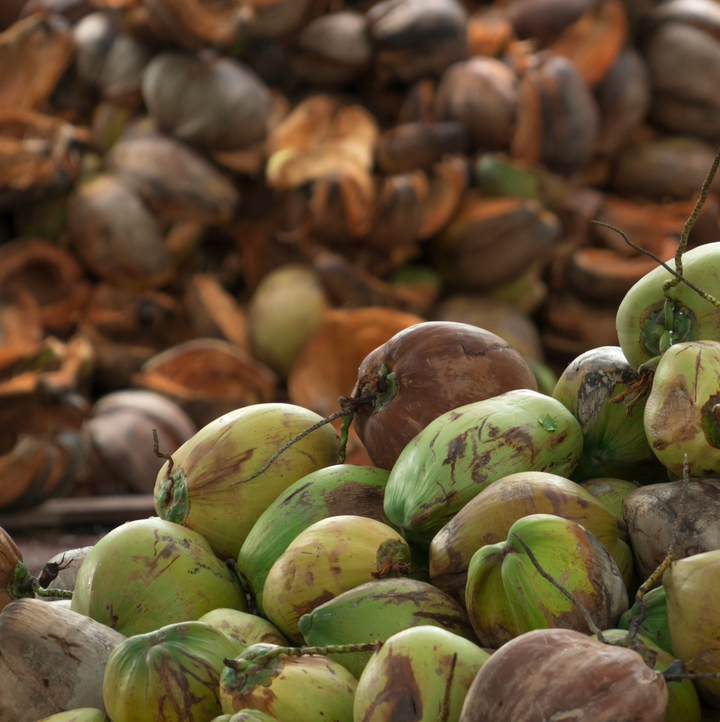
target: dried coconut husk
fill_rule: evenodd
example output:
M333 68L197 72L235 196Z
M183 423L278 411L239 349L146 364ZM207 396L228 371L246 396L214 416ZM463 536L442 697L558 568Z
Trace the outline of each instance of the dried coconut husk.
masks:
M559 219L535 201L512 198L485 199L475 191L469 191L453 221L431 244L437 270L451 287L461 290L480 290L499 286L518 279L536 263L548 260L560 231ZM499 251L507 243L512 243L512 251L506 246L504 252Z
M207 57L164 51L154 56L143 74L142 93L149 112L160 128L182 141L215 151L232 150L263 140L266 134L272 107L270 91L249 66L226 57Z
M593 86L603 79L617 59L627 40L629 27L624 4L621 0L602 0L589 5L581 17L564 30L561 36L549 46L548 53L569 58L587 86Z
M411 83L425 76L437 77L450 65L467 57L467 12L462 5L454 0L384 0L373 5L367 13L370 34L376 55L376 72L384 82L397 81Z
M569 27L582 18L583 14L594 4L592 0L510 0L501 4L521 41L530 39L540 48L546 47L561 35Z
M169 295L154 291L136 292L101 283L94 288L81 325L81 333L92 345L95 356L95 370L96 380L100 387L106 390L128 388L132 374L138 372L143 364L165 348L189 339L192 334L185 320L181 303Z
M23 359L36 354L38 350L44 335L40 310L36 300L26 291L20 290L14 297L11 303L0 301L0 374L4 376L7 369Z
M639 256L630 258L612 249L598 248L582 248L574 251L568 259L564 274L567 288L585 300L609 304L613 303L618 304L633 285L645 275L657 267L657 263L649 257ZM677 245L677 239L665 237L660 258L673 258Z
M552 171L562 174L569 175L583 167L591 158L596 149L600 124L599 111L595 100L579 73L569 60L561 56L537 57L537 65L527 70L520 84L517 120L511 145L511 155L532 165L542 164Z
M248 352L250 347L247 316L235 298L224 289L217 278L208 274L194 274L190 279L184 298L184 304L193 333L198 337L217 338L223 339Z
M514 71L504 63L493 58L476 57L453 65L445 72L439 84L435 98L435 115L440 120L461 122L466 130L469 150L496 150L509 148L518 102L518 79Z
M86 455L83 474L80 482L81 492L93 495L137 493L153 494L157 474L165 461L154 453L153 430L157 431L160 449L165 453L172 453L196 433L197 427L179 406L162 395L146 391L128 390L105 395L97 401L82 428L83 441Z
M288 393L292 402L326 416L338 410L338 397L343 396L350 397L357 380L358 368L367 355L403 329L423 321L421 317L390 308L374 306L370 308L352 309L339 309L328 311L315 333L307 342L290 372L288 380ZM355 431L351 426L348 447L348 463L370 464L370 460L363 448ZM339 431L341 424L341 418L333 423Z
M564 290L556 290L549 294L544 307L543 316L546 325L542 337L544 346L577 355L593 348L601 346L619 346L615 322L617 310L616 304L609 303L605 305L584 301L577 294ZM558 337L565 340L566 344L554 341Z
M473 325L498 335L524 356L542 362L544 358L539 333L535 324L528 314L518 309L509 303L494 299L459 295L455 295L447 298L435 306L428 316L428 320L437 321L449 321Z
M506 15L500 8L491 6L474 11L469 19L467 32L468 38L468 50L470 56L500 57L516 38L514 29Z
M0 247L0 304L12 302L22 291L31 296L38 305L42 324L46 331L56 334L66 334L74 328L89 295L90 289L82 268L68 251L39 239L17 239Z
M444 229L457 212L469 183L469 176L467 160L463 156L446 157L442 162L433 166L432 171L429 175L429 188L423 207L423 219L417 238L424 241Z
M35 599L22 599L12 603L5 608L0 618L0 646L3 652L0 662L0 682L3 692L0 702L0 718L17 722L32 722L58 712L85 707L93 707L104 711L102 692L102 682L107 659L114 648L125 640L124 636L104 625L76 612Z
M69 188L80 172L81 155L89 141L89 133L84 129L76 127L58 118L42 115L35 112L17 109L8 109L0 107L0 208L13 208L20 204L44 198L49 195L62 193Z
M180 255L185 249L176 252L171 246L170 233L166 241L157 220L135 192L123 182L109 174L99 174L82 182L74 191L69 201L69 225L73 246L83 263L97 276L116 285L136 289L155 288L168 284L175 276ZM194 245L196 235L192 231L189 238L182 239L189 245Z
M17 508L31 506L41 503L52 497L68 495L74 491L77 478L83 462L83 451L79 434L75 431L64 431L58 433L39 436L26 435L19 436L13 448L7 453L0 455L0 508Z
M76 50L75 71L79 80L97 92L106 99L133 101L139 100L142 74L151 57L151 52L133 36L123 31L116 17L107 12L95 12L86 16L73 27L73 39Z
M379 138L375 150L377 163L380 170L387 174L407 173L419 169L426 169L441 161L445 155L463 153L466 143L466 135L462 124L458 122L424 123L417 122L400 124L382 134Z
M353 237L362 237L370 231L374 211L375 189L371 172L375 144L378 136L378 126L374 117L358 105L340 107L337 101L325 95L316 95L300 104L273 132L268 141L270 156L266 171L266 181L269 187L284 190L294 189L314 181L310 206L316 228L320 225L324 236L337 236L336 227ZM333 216L341 220L333 222Z
M281 40L299 30L307 20L319 11L325 10L326 5L322 2L315 2L311 0L253 0L249 3L250 9L250 19L247 30L249 37L263 39L277 39Z
M179 405L200 428L230 410L254 404L270 402L274 397L277 385L277 377L270 369L256 361L242 350L218 339L196 339L170 348L146 362L138 374L133 375L131 382L134 387L157 392L169 398Z
M342 255L318 247L312 251L312 264L334 306L342 308L352 308L374 306L388 307L415 314L429 306L425 296L420 297L413 291L382 280L355 265Z
M0 106L3 110L35 108L48 98L55 88L61 76L69 66L73 58L73 43L68 24L62 18L52 15L36 14L15 23L0 35L0 67L3 71L0 81Z
M611 191L627 198L655 202L662 202L670 200L686 200L695 198L705 179L708 170L712 165L716 150L713 146L703 140L689 136L667 136L646 139L626 145L614 156L608 185ZM710 187L712 193L720 193L720 175L716 175Z
M245 24L247 17L244 5L236 0L143 0L148 17L149 24L162 40L171 41L192 50L198 49L209 44L228 48L234 43L241 27Z
M291 72L301 80L318 86L335 87L346 85L356 80L370 69L372 60L372 50L369 40L366 16L360 12L348 11L339 11L326 14L312 20L298 35L290 64Z
M630 138L633 131L639 128L650 106L650 77L645 62L637 51L631 47L626 47L617 57L615 61L594 89L600 112L600 129L598 141L598 152L608 155L614 153Z
M166 218L176 220L189 220L211 224L221 224L229 222L233 217L239 198L238 192L230 181L201 156L184 144L149 129L144 131L130 132L118 140L105 158L106 167L113 175L135 191L150 208Z

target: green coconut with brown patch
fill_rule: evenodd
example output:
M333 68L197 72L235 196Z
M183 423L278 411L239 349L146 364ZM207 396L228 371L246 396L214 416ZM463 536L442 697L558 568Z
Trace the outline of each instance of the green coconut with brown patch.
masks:
M232 658L240 652L240 645L215 628L199 621L168 625L151 633L134 635L119 645L108 658L103 683L103 698L106 709L113 722L208 722L222 711L219 696L219 679L224 667L224 659Z
M484 546L473 555L468 572L466 592L466 606L470 620L482 645L495 649L525 633L536 629L559 628L589 632L588 623L580 608L540 573L534 561L585 607L596 624L601 628L613 627L629 605L627 592L617 565L601 542L578 523L548 514L535 514L524 517L513 524L505 542Z
M406 719L415 722L457 722L467 692L475 676L490 657L488 653L472 642L449 631L433 626L421 626L405 630L393 635L372 655L359 680L354 707L354 722L393 722Z
M646 483L662 481L666 472L653 453L645 433L643 418L646 399L642 398L632 406L617 402L628 389L640 381L640 376L626 360L621 348L616 346L604 346L589 350L575 358L562 373L552 393L578 420L583 432L583 454L572 476L572 480L580 482L599 477L613 477Z
M434 535L466 504L491 484L504 476L523 471L542 471L569 478L579 461L583 446L582 430L576 418L557 400L532 390L515 390L447 412L434 420L406 446L392 469L386 488L384 508L389 519L411 543L429 546Z
M85 558L79 570L70 609L95 619L127 636L154 631L169 624L195 620L215 608L226 607L247 611L247 602L235 572L214 555L207 541L198 533L174 523L153 517L126 523L108 533L97 542Z
M664 466L679 479L683 476L684 459L687 454L690 477L711 478L720 475L720 340L681 342L670 347L661 357L653 377L652 386L644 411L644 428L653 451Z
M403 630L419 626L434 626L443 628L466 639L476 641L476 637L461 606L447 594L430 584L410 578L390 578L369 582L354 588L326 602L300 618L299 628L308 646L345 645L356 643L383 641ZM370 651L330 655L358 678L371 656Z
M246 650L234 660L226 660L226 666L220 677L220 697L223 713L233 714L246 710L253 710L267 714L284 722L317 722L322 719L331 722L353 722L353 701L357 685L357 679L338 663L322 655L289 656L282 651L288 649L274 645L258 644Z
M296 405L283 403L268 403L247 406L221 416L205 426L173 453L158 474L154 491L156 512L161 518L180 524L203 535L221 559L235 559L250 530L269 505L288 487L309 473L336 463L338 458L339 440L333 426L325 425L297 440L266 469L260 473L272 455L284 445L323 419L318 414Z
M275 563L268 574L263 592L265 613L277 628L291 640L301 643L303 638L299 628L300 618L322 604L353 588L376 579L407 574L411 560L411 553L407 542L394 529L376 520L358 516L344 515L321 520L310 526L297 537Z
M551 514L579 523L604 544L619 567L626 585L630 585L633 575L633 559L629 544L625 522L614 514L578 484L555 474L536 471L528 471L509 475L493 483L472 500L437 533L430 546L430 575L432 583L450 594L464 605L468 567L473 556L481 547L505 541L513 524L521 518L538 513Z
M368 517L384 523L390 524L383 510L384 491L390 472L374 467L344 464L330 466L310 473L287 488L266 509L255 524L242 545L238 558L237 568L243 582L255 595L258 610L263 611L263 590L266 578L273 565L296 537L315 522L335 516L351 515Z

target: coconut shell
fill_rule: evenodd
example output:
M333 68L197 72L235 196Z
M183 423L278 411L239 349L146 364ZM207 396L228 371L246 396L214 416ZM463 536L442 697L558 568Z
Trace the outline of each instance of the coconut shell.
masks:
M575 631L554 629L529 632L509 642L491 656L480 671L469 689L460 717L460 722L545 722L550 719L586 719L595 722L613 722L617 720L632 720L636 722L664 722L668 698L666 683L661 674L650 669L636 652L625 648L603 645L594 638Z
M102 696L102 685L106 662L114 648L126 639L123 635L96 621L60 606L33 599L21 599L7 606L0 616L0 682L3 692L0 696L0 718L17 722L35 722L39 719L59 712L85 707L93 707L104 711Z

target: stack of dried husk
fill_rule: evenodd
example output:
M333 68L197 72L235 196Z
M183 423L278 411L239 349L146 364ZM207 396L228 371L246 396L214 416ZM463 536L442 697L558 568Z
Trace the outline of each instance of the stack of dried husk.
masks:
M424 319L456 320L481 326L508 339L547 381L577 355L596 346L616 344L615 315L619 299L656 263L593 219L621 228L637 245L669 258L720 139L720 5L710 0L541 0L496 0L495 4L454 0L389 0L341 3L324 0L10 0L0 13L0 507L37 503L52 495L149 492L160 462L153 454L152 428L158 429L161 449L170 454L199 427L232 408L285 399L325 414L337 409L337 396L350 394L363 356L403 328ZM691 246L718 239L720 204L716 184L690 237ZM367 463L361 444L353 437L349 460Z

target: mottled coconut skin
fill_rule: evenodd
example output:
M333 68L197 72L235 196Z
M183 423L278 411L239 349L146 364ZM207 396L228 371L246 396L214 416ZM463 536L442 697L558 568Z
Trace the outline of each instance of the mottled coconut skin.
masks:
M646 666L640 655L629 649L602 644L595 638L572 630L547 629L533 631L517 637L496 651L482 668L468 691L459 722L547 722L551 720L584 720L595 722L664 722L668 700L667 686L662 675Z
M472 325L449 322L426 322L405 329L369 354L361 364L352 398L360 402L355 417L354 426L374 465L380 468L391 469L400 453L410 440L436 418L447 411L515 389L537 390L536 379L522 355L497 335ZM397 397L382 404L382 395L385 390L384 367L396 375Z

